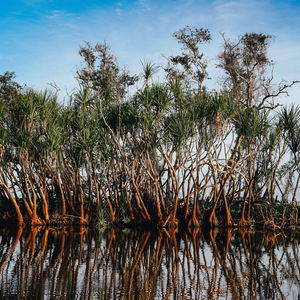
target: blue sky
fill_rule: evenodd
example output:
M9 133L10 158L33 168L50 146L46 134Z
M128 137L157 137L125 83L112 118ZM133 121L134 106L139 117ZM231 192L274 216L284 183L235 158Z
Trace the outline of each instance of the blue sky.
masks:
M74 78L77 69L80 65L79 48L86 41L94 43L106 40L119 60L121 65L126 65L129 70L136 73L140 72L140 59L146 59L156 62L164 62L163 55L171 55L179 52L179 48L176 42L172 37L172 33L186 25L208 28L212 32L213 40L209 46L203 49L209 58L209 69L213 78L207 85L215 87L221 74L214 66L217 62L216 58L222 47L222 39L219 32L225 32L227 37L234 38L241 34L248 32L271 33L274 37L270 50L270 56L275 62L274 79L278 82L282 80L300 80L300 1L282 0L234 0L230 1L220 0L213 1L195 0L166 0L162 1L152 0L123 1L69 0L1 0L0 5L0 73L7 71L14 71L17 76L17 81L39 89L47 88L49 82L55 82L62 90L62 96L67 91L71 92L76 85ZM300 84L291 90L289 98L281 100L300 104Z

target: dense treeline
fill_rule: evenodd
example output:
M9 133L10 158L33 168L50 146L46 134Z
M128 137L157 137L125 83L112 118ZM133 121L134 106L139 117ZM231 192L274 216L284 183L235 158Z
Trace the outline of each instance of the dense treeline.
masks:
M276 98L287 91L296 82L274 85L272 64L267 55L271 35L251 33L243 35L233 42L224 37L224 48L218 59L218 67L224 71L222 91L209 91L204 84L208 76L206 60L199 47L211 41L209 30L186 27L173 34L182 46L181 54L169 58L166 66L159 67L149 62L143 62L143 73L140 77L131 75L118 66L115 58L106 44L86 45L79 50L84 60L84 66L76 72L80 86L77 92L71 95L68 105L62 105L54 92L37 92L14 83L14 73L6 73L0 77L0 142L1 146L0 163L0 208L3 221L15 219L20 223L43 224L73 222L85 224L98 219L116 223L122 222L143 223L174 227L180 223L193 226L206 225L248 226L254 224L277 226L296 224L298 220L297 191L300 179L300 109L296 106L287 107L276 104ZM153 80L153 75L158 71L162 74L160 82Z

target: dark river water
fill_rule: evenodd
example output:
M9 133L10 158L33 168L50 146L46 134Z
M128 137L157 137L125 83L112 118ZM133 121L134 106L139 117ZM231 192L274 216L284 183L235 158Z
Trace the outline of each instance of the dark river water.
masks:
M300 251L299 246L300 234L289 234L266 232L256 232L232 230L226 231L206 231L198 230L182 233L171 231L150 232L110 230L99 232L86 229L38 230L13 230L6 228L0 228L0 299L175 299L300 299Z

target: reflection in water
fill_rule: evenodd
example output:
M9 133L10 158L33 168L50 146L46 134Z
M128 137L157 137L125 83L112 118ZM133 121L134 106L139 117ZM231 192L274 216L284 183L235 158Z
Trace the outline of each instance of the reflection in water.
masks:
M85 228L76 231L68 230L59 231L35 229L29 232L19 230L13 233L2 229L0 233L0 299L174 299L299 299L300 292L299 283L300 279L299 240L295 237L286 238L282 234L235 231L217 231L205 232L197 230L184 234L164 231L158 232L108 231L102 234L89 231Z

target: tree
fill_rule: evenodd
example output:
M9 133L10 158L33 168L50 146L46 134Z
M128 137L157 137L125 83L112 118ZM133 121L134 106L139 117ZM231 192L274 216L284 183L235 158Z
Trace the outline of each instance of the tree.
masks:
M13 72L6 72L2 75L0 75L0 100L3 101L8 101L14 96L21 90L21 86L16 82L13 80L15 77L15 73Z
M168 61L168 65L165 69L168 74L169 78L175 79L178 78L184 81L187 86L190 87L196 86L200 91L203 86L203 82L207 77L207 64L204 58L204 54L200 50L199 45L207 43L211 40L211 35L208 29L200 28L192 28L187 26L172 34L177 39L179 43L183 45L181 54L176 56L171 56Z
M274 108L277 106L273 100L281 94L287 94L289 88L297 82L295 81L289 84L281 83L277 85L273 85L273 63L268 56L268 48L272 37L273 36L261 33L247 33L239 37L237 41L231 41L225 38L223 33L224 45L224 49L219 56L219 62L218 66L225 71L224 84L224 88L230 92L232 96L238 102L248 107L255 106L259 108Z
M107 102L119 102L124 99L127 92L128 87L133 85L137 80L137 76L131 75L125 69L121 69L118 65L115 57L111 52L109 46L105 43L100 44L98 43L94 46L87 42L86 45L81 47L78 54L84 59L84 66L77 71L77 77L79 81L83 86L88 87L98 92L101 98Z

